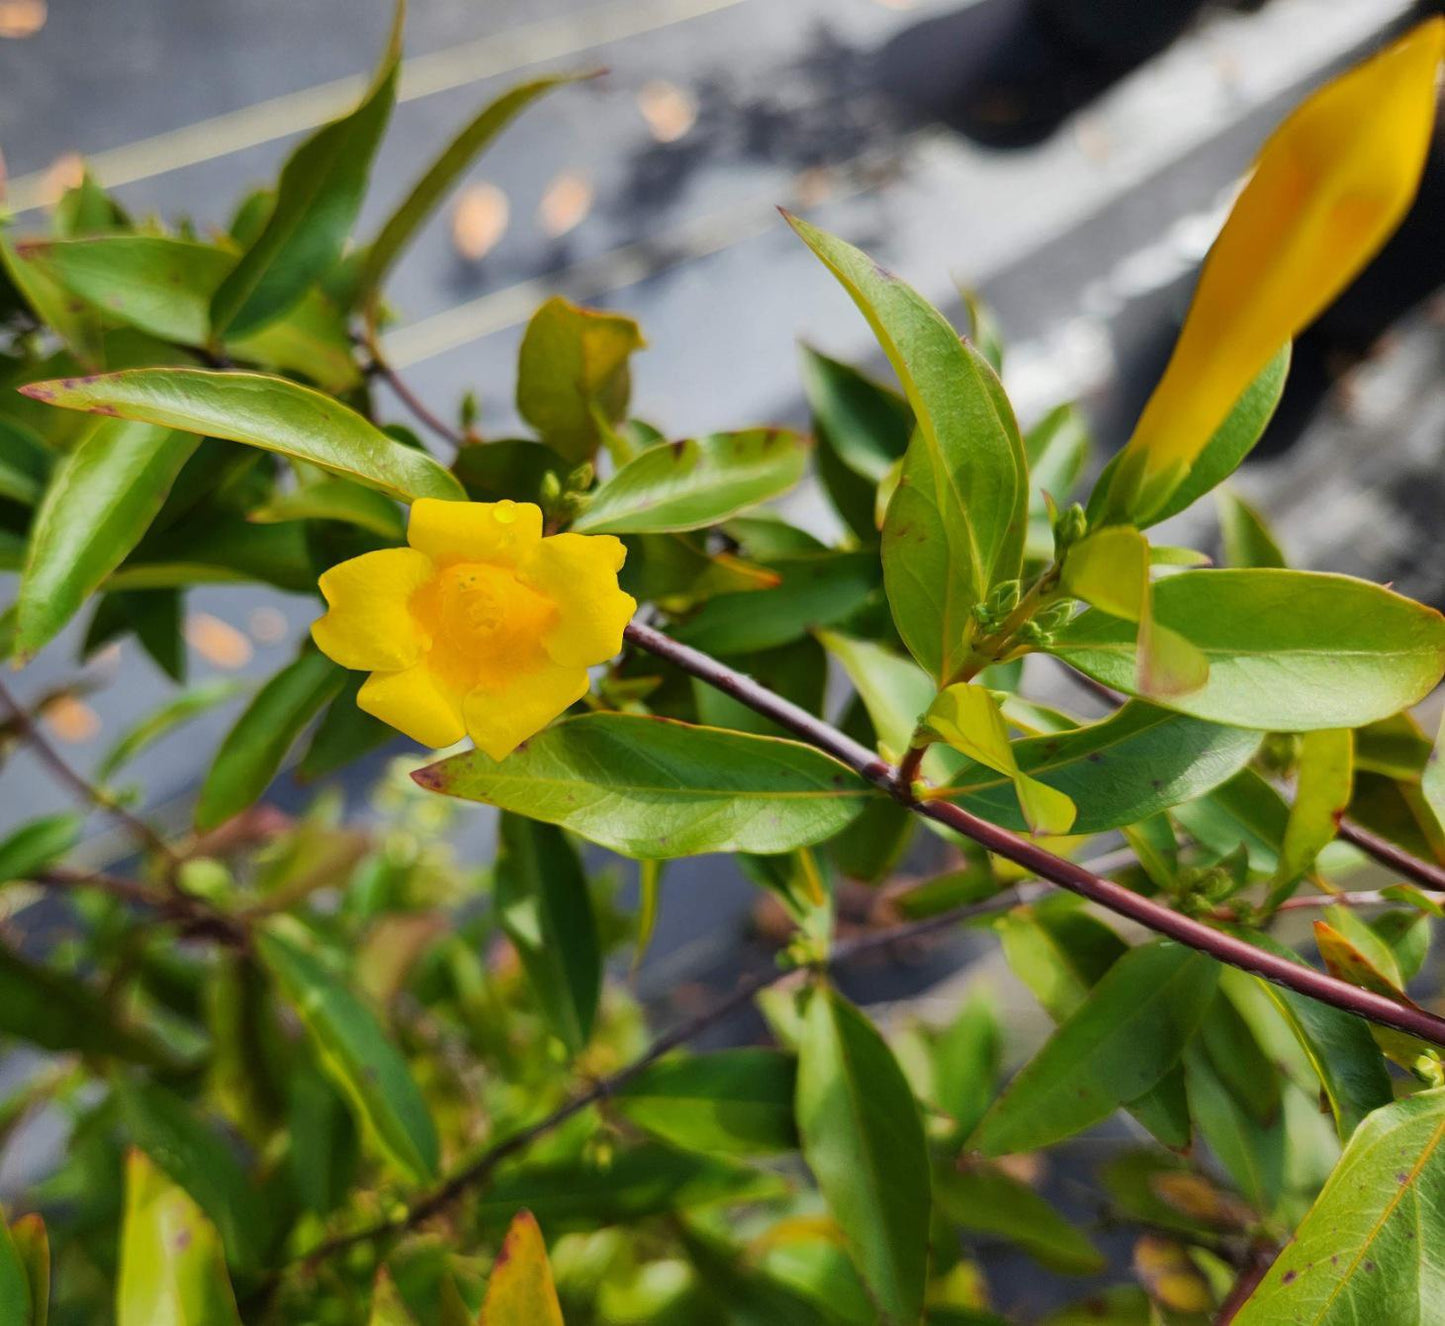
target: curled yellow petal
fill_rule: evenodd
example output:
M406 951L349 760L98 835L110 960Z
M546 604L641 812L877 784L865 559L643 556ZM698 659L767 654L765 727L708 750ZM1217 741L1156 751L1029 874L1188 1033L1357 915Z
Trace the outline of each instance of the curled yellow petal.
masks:
M589 678L585 667L568 667L545 661L534 670L515 674L494 686L476 688L465 698L464 711L466 730L479 749L495 760L502 760L526 739L539 731L588 692Z
M542 540L520 567L520 578L556 603L559 612L555 622L541 639L551 658L560 665L584 668L616 655L621 648L623 628L636 610L636 601L617 587L617 576L627 553L621 541L610 535L561 534Z
M1172 358L1116 468L1102 523L1148 518L1176 488L1239 397L1277 351L1322 312L1375 255L1402 220L1418 188L1434 123L1436 74L1445 46L1445 19L1435 17L1313 94L1269 138L1207 259Z
M408 543L438 561L473 561L514 566L542 539L542 512L535 504L506 500L493 503L454 502L435 499L419 499L412 506L408 529Z
M374 673L360 688L357 698L358 707L427 747L438 748L452 745L466 735L460 695L450 692L434 672L423 663L400 671Z
M318 584L330 610L312 625L312 635L319 649L337 663L351 669L392 671L408 667L418 660L424 647L423 637L410 608L412 597L434 577L435 569L428 556L409 548L375 550L336 565L322 574Z

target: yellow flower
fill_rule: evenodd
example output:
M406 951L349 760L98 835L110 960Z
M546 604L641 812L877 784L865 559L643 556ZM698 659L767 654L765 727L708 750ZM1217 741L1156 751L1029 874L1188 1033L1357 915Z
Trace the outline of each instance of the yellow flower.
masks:
M444 747L468 735L491 758L501 760L588 691L588 667L616 655L637 602L616 584L626 549L615 536L564 534L543 538L540 508L525 502L474 503L421 499L412 505L407 547L370 552L327 569L318 582L330 610L312 625L317 647L342 666L373 673L359 690L358 706L426 746Z
M1250 177L1205 262L1194 298L1169 364L1117 465L1100 523L1146 519L1165 504L1248 385L1282 347L1315 318L1364 267L1399 225L1416 193L1434 123L1436 74L1445 44L1445 19L1436 17L1420 25L1373 58L1324 86L1298 107L1264 144Z

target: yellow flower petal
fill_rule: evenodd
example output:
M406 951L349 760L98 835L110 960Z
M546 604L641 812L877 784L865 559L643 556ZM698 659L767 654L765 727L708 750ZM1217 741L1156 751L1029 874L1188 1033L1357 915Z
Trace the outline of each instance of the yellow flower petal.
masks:
M350 669L392 671L411 666L420 658L425 642L409 607L412 595L431 580L436 570L428 557L410 548L380 549L340 563L322 574L318 584L330 610L312 625L312 636L319 649L337 663Z
M515 674L500 687L493 689L475 689L466 698L463 706L467 732L479 748L494 760L502 760L522 742L539 731L587 692L590 681L585 668L544 663L536 670Z
M475 561L514 566L538 544L542 536L542 513L535 504L506 500L494 503L456 502L433 499L420 499L412 504L408 530L408 543L440 562Z
M360 688L356 699L359 708L402 732L422 745L434 748L449 746L466 735L460 696L450 692L424 663L400 671L374 673Z
M1436 72L1445 49L1445 19L1436 17L1420 25L1372 59L1338 77L1307 99L1270 137L1207 260L1171 361L1142 415L1115 474L1103 523L1148 517L1168 499L1238 399L1275 353L1318 315L1376 254L1403 218L1416 193L1434 124Z
M558 606L558 621L541 637L549 655L559 664L571 667L586 667L615 656L621 649L623 629L637 609L636 601L617 587L617 575L626 557L626 548L615 536L563 534L543 539L519 568L520 579L551 599Z

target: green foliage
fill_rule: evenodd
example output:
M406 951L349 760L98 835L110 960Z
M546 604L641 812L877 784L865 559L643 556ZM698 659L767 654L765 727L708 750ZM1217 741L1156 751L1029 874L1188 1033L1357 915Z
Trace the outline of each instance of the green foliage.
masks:
M595 714L572 719L547 730L501 763L475 751L455 756L414 775L421 785L444 794L487 803L562 827L629 857L659 859L726 851L780 853L830 837L860 812L869 792L850 770L833 759L796 742L621 714Z
M401 18L354 110L300 142L273 185L243 198L224 236L127 216L91 175L59 201L48 235L0 234L0 564L18 575L0 621L0 655L90 658L132 636L177 688L107 743L78 808L2 826L0 1016L6 1072L0 1139L37 1117L66 1132L64 1154L20 1191L0 1229L0 1319L7 1323L509 1323L998 1326L997 1245L1027 1256L1061 1310L1027 1321L1203 1322L1262 1255L1276 1258L1237 1322L1437 1321L1445 1293L1430 1257L1445 1204L1439 1047L1353 1015L1362 990L1416 1013L1431 1005L1437 893L1361 873L1360 824L1426 883L1445 860L1445 763L1410 711L1445 671L1445 618L1360 579L1289 569L1264 513L1220 490L1224 571L1191 548L1151 546L1143 531L1216 489L1255 445L1283 392L1289 350L1275 355L1193 459L1149 481L1111 461L1086 493L1092 443L1082 410L1066 402L1019 427L998 375L1007 351L998 322L966 293L967 340L920 294L838 237L791 222L862 312L902 389L809 347L799 373L812 436L766 425L681 439L631 414L635 320L552 297L529 320L518 351L516 436L483 436L473 396L457 407L456 453L437 456L371 398L386 363L387 280L455 184L527 107L587 74L550 72L503 91L466 121L366 243L353 233L398 87ZM211 676L185 689L188 590L246 583L309 596L337 562L404 545L412 501L535 502L548 534L617 536L627 550L620 583L664 636L722 661L711 680L633 642L593 670L589 694L499 762L473 750L378 758L400 735L357 706L363 679L298 641L257 685ZM727 854L759 890L755 936L777 951L709 995L692 949L655 952L712 876L665 860ZM1006 998L948 982L874 1017L842 994L880 953L905 958L965 925L970 954L997 944L1015 980ZM1122 925L1054 883L1080 883L1063 856L1110 876L1114 907L1253 945L1235 965ZM193 828L154 808L175 780L137 778L234 701L231 726L200 766ZM26 763L51 707L90 682L38 695L22 676L14 706L0 693L0 759ZM929 817L942 801L1057 853L1032 873ZM1104 717L1057 699L1032 653L1125 696ZM1334 1004L1250 973L1280 960L1334 976ZM448 632L456 608L415 597L407 605L425 632ZM768 1025L764 1043L726 1018L755 1006ZM1085 1298L1055 1278L1100 1277Z

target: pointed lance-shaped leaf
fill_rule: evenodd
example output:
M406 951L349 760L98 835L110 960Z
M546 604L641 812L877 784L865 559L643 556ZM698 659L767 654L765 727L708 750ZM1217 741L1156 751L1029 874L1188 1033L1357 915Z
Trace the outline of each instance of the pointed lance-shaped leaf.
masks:
M1011 408L993 369L920 294L855 248L796 217L787 216L791 225L846 289L864 315L900 379L917 424L883 523L883 573L890 606L901 636L915 658L940 684L952 680L967 654L970 611L1000 583L1020 575L1027 522L1028 478L1024 447Z

